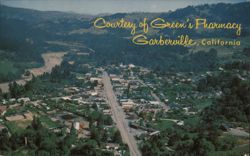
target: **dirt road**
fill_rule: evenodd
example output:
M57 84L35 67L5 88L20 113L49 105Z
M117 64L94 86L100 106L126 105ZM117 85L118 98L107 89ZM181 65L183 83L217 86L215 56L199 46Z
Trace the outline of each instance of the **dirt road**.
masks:
M37 76L41 75L46 72L50 73L53 67L57 65L60 65L63 59L63 56L67 53L65 52L53 52L49 53L46 53L42 54L42 57L44 61L44 66L39 68L33 68L28 70L35 76Z
M67 53L65 52L48 52L50 53L46 53L42 54L42 57L44 61L44 66L40 67L41 68L36 68L28 69L34 76L38 76L41 75L46 72L50 73L53 67L57 65L60 65L63 59L63 56ZM2 91L3 93L8 92L9 89L8 84L11 82L7 82L5 83L0 83L0 88ZM26 83L26 82L31 80L31 75L30 77L26 77L21 79L16 80L17 83L21 85L27 84Z
M111 108L112 114L119 130L120 131L123 142L127 144L129 148L131 156L141 156L141 154L137 146L137 144L135 138L129 133L129 129L128 122L125 118L125 115L123 111L119 105L117 101L116 97L114 93L110 79L110 78L106 72L103 72L103 76L102 78L104 86L104 90L106 94L109 104Z

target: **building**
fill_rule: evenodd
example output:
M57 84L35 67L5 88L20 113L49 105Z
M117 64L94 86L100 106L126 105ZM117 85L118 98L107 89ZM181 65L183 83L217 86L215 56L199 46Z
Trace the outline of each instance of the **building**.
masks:
M7 106L2 106L1 104L0 109L0 115L4 115L7 109Z
M27 98L20 98L16 100L19 102L24 102L25 103L30 101L30 98L26 97Z
M78 131L80 130L80 123L78 122L74 122L73 124L74 128Z
M96 83L100 84L102 83L102 79L97 77L92 77L91 79L90 77L90 82L93 83L98 82Z
M80 128L83 129L89 129L89 122L87 121L82 121L84 120L80 121Z
M23 115L25 118L25 119L29 120L33 120L33 114L30 112L26 112L28 113L24 113Z
M129 64L128 67L131 68L135 68L135 65L133 64Z
M150 101L149 103L152 105L160 105L160 102L156 101Z
M111 113L110 109L107 109L103 110L104 115L111 115Z
M8 121L13 121L24 120L25 119L23 115L15 115L6 117L4 118Z
M71 97L67 96L65 96L60 98L63 100L66 101L71 101L72 100Z
M128 111L129 110L130 110L134 107L135 103L131 100L127 100L129 101L121 102L121 104L123 109Z

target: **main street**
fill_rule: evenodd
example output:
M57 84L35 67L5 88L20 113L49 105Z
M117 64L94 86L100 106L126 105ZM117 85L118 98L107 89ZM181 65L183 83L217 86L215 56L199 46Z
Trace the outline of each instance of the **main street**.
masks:
M125 115L118 103L116 97L115 92L114 94L113 88L111 83L110 78L107 73L107 72L104 71L103 73L103 77L102 78L104 86L104 90L106 94L108 102L111 108L112 114L115 122L116 122L118 130L120 131L123 142L127 144L129 148L131 156L141 156L141 154L138 148L137 143L135 139L129 131L128 121L125 119Z

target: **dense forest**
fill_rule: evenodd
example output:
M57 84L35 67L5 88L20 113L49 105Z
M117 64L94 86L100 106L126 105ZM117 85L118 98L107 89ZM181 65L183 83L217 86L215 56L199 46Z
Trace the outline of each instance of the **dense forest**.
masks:
M211 105L203 110L199 115L199 119L198 124L192 126L188 124L183 127L173 126L175 127L168 128L164 131L158 136L154 136L147 140L143 143L141 148L143 152L143 155L148 156L154 155L175 156L185 155L190 156L197 155L202 156L206 156L210 153L214 151L223 151L230 150L234 148L236 144L236 139L232 136L220 137L223 132L221 126L228 122L236 122L249 123L250 119L250 96L250 85L249 81L245 82L234 76L230 73L230 77L227 81L220 79L220 82L225 82L221 85L223 95L218 99ZM234 156L243 154L236 151L228 151L226 155ZM165 148L166 143L165 140L167 140L167 144L169 148Z

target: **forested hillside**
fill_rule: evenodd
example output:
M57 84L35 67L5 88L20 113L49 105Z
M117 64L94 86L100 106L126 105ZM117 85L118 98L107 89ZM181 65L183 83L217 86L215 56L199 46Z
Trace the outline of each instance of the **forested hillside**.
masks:
M236 48L225 47L226 50L230 49L231 53L227 53L222 49L215 47L207 47L200 50L178 46L173 47L167 46L152 47L148 46L139 46L135 45L127 38L130 34L128 30L123 30L119 29L113 30L98 30L93 27L92 22L97 17L71 13L55 12L47 12L16 8L7 7L1 5L0 18L1 23L0 26L0 54L1 58L0 67L1 82L12 80L17 78L28 68L41 66L43 62L40 54L50 51L59 51L74 52L79 51L90 52L90 49L94 50L86 60L93 62L99 65L126 63L131 63L163 71L192 71L211 70L221 64L221 62L229 62L242 56L242 50L249 44L242 44L242 46ZM105 19L114 21L121 18L133 20L137 22L145 17L151 19L159 17L172 21L182 21L188 19L193 20L198 17L205 18L210 21L217 22L226 22L233 21L243 24L242 29L241 40L245 42L249 41L249 33L250 19L242 15L250 13L250 3L231 4L224 4L222 3L211 5L191 6L171 12L163 13L121 13L103 16ZM188 34L194 38L214 37L235 38L235 33L226 31L213 32L199 31L186 32L186 30L177 30L165 29L149 35L156 36L162 35L175 36L179 34ZM220 57L222 53L228 56L225 60ZM9 72L2 71L5 67L10 68Z

